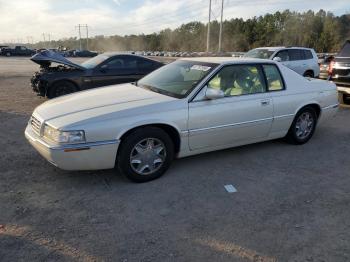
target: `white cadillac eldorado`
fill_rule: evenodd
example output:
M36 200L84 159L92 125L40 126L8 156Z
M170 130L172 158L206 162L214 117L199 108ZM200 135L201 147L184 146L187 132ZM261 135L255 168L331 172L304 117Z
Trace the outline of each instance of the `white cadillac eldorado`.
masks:
M31 117L25 132L26 138L41 155L57 167L67 170L87 170L108 169L116 167L132 181L145 182L161 176L169 167L174 157L183 157L200 153L285 137L287 141L296 144L303 144L312 137L317 124L334 115L338 106L336 87L333 83L321 80L305 78L276 62L268 60L213 58L189 58L178 60L155 71L133 84L116 85L85 91L51 100L37 107Z

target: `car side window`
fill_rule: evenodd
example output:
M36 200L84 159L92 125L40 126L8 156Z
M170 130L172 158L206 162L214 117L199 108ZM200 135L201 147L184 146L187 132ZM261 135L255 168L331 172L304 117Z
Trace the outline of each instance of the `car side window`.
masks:
M304 55L305 59L313 59L313 56L311 51L309 50L304 50Z
M263 68L266 76L268 88L268 91L276 91L283 90L284 88L283 80L279 71L275 65L263 65Z
M106 65L108 65L108 69L114 69L112 70L119 69L136 69L137 67L137 63L136 59L132 58L129 58L117 57L107 62Z
M222 90L227 97L232 96L236 96L249 94L262 93L266 91L266 89L263 74L260 67L256 65L230 65L222 68L208 83L208 87Z
M139 69L145 70L146 69L152 69L154 67L154 63L151 61L150 61L143 59L138 59L138 61L137 61Z
M280 57L282 62L286 61L290 61L289 55L287 50L283 50L283 51L278 52L276 56L276 57Z
M287 52L289 52L289 57L291 61L303 60L304 59L302 50L296 49L291 49Z

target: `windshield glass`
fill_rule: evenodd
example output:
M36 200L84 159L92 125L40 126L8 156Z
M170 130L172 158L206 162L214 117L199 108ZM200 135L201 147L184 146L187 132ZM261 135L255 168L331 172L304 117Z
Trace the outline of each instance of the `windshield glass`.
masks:
M251 50L244 55L244 57L253 58L265 59L269 59L274 52L274 51L266 49L255 49Z
M138 81L137 85L141 87L146 88L152 91L175 97L180 98L186 97L193 89L209 72L215 68L218 64L200 62L192 61L184 61L180 60L169 64L155 71Z
M96 56L90 59L89 59L81 64L81 66L82 66L87 69L91 69L96 67L96 66L100 64L109 58L108 56L102 54L97 56Z

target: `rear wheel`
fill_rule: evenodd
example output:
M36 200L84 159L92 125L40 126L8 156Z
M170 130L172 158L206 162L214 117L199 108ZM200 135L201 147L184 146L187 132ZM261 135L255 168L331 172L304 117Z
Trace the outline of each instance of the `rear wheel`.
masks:
M6 52L6 56L9 57L11 56L11 53L10 52Z
M312 77L314 77L314 73L311 71L306 71L303 76L306 77L314 78Z
M311 107L306 107L302 109L301 109L296 116L290 128L286 137L287 141L293 144L303 144L307 142L311 139L315 130L317 122L317 116L315 110Z
M53 98L69 94L77 91L77 90L76 86L72 83L67 81L61 81L57 83L56 83L49 89L48 96L49 98Z
M168 134L161 129L156 127L147 127L143 128L137 129L124 138L119 150L117 157L117 164L121 173L134 182L145 182L153 180L163 175L170 166L174 156L174 146L172 141Z

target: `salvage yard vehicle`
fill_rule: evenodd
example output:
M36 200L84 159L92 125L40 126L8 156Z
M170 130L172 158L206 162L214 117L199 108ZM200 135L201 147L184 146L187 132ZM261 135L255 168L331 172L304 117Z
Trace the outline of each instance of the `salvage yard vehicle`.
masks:
M333 61L331 62L329 70L331 75L330 80L332 80L337 86L337 88L341 96L341 100L346 104L350 104L350 40L347 40L343 46L341 50L335 57Z
M97 56L86 61L80 65L74 63L64 57L59 53L48 50L44 50L31 58L32 61L40 65L40 71L35 73L31 79L31 85L34 92L41 96L45 96L49 98L54 98L60 96L87 89L109 85L133 82L138 80L147 74L164 65L157 61L142 57L133 55L113 53L105 53ZM54 62L58 66L51 66Z
M313 136L316 126L336 113L338 104L336 87L334 83L317 79L305 78L275 61L256 59L239 59L212 57L208 58L183 58L163 67L146 76L136 83L111 86L77 93L48 101L36 108L31 117L25 132L25 136L35 149L52 164L64 170L94 170L118 167L120 171L130 179L137 182L144 182L160 177L169 167L174 157L178 158L232 147L285 137L292 144L304 144Z
M16 46L13 48L9 47L5 47L1 49L1 54L8 57L13 56L31 56L35 54L35 51L24 46Z
M246 53L243 57L252 58L270 59L281 63L285 66L306 77L318 77L320 72L317 55L314 49L309 48L297 47L263 47L254 49L253 49Z

